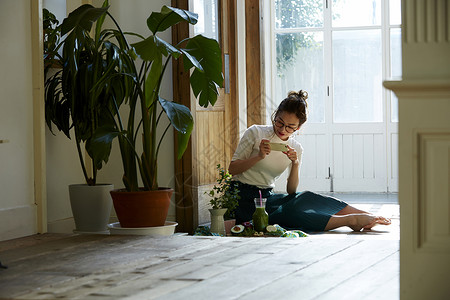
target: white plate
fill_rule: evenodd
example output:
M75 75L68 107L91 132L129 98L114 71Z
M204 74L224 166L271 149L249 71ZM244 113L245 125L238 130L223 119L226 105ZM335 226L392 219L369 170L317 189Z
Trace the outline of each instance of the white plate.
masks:
M147 227L133 228L122 228L119 222L109 224L108 227L111 234L124 235L136 235L159 236L168 236L174 234L175 228L179 223L174 222L166 221L164 226Z

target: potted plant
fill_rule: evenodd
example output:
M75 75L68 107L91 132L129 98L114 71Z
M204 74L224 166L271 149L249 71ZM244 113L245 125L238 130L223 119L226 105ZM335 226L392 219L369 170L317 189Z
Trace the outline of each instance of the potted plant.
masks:
M216 182L217 182L209 192L205 192L212 198L210 201L211 209L209 209L211 216L211 232L217 233L225 235L231 233L231 228L235 225L234 212L238 204L240 197L238 194L239 190L233 187L231 179L233 177L224 169L218 164L217 168L219 172L219 176Z
M74 141L77 148L78 157L85 180L85 184L79 184L69 185L70 202L76 226L76 231L85 232L106 232L112 206L110 192L113 188L113 184L97 184L97 173L108 160L112 147L94 147L91 142L97 128L112 125L112 121L108 114L115 111L114 107L122 104L116 99L123 99L124 83L117 77L111 79L108 85L94 89L95 83L106 74L117 74L121 72L121 58L117 53L118 46L113 42L114 36L110 31L101 29L104 19L105 7L92 11L91 21L97 20L95 30L91 36L92 22L81 22L77 10L70 14L60 26L51 13L44 11L45 40L48 41L44 58L47 66L59 62L60 66L52 75L47 77L45 83L45 112L46 124L53 134L53 125L70 139ZM91 171L87 167L90 159ZM58 37L68 35L62 40ZM62 49L61 55L58 49Z
M114 73L106 74L97 83L97 89L102 90L114 79L124 82L126 88L123 95L128 107L126 120L116 106L111 108L110 116L113 122L97 128L92 144L94 148L110 148L113 139L118 138L124 173L122 178L125 188L111 192L114 205L121 227L141 227L164 226L173 189L160 187L157 180L158 156L162 140L172 126L176 131L178 142L177 157L181 158L187 146L193 126L193 119L189 108L174 101L162 98L160 94L161 85L167 66L172 59L183 59L185 71L190 73L190 83L194 94L199 100L199 104L203 106L214 105L223 82L221 50L217 41L200 35L185 39L181 43L173 45L159 37L158 33L163 32L180 22L197 23L197 14L173 7L163 6L160 12L152 12L146 21L151 34L147 37L132 33L124 34L116 20L106 10L105 12L117 27L112 31L119 42L123 70L121 74ZM83 5L78 12L81 22L89 22L92 15L91 11L97 9L89 5ZM131 35L140 39L137 43L129 44L126 37ZM169 119L168 125L164 124L161 118L165 115ZM120 97L115 101L122 101Z

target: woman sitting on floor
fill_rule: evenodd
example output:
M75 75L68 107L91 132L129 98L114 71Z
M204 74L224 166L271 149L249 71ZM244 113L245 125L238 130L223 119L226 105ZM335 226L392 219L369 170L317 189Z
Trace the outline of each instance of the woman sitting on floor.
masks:
M296 193L299 182L299 171L303 149L299 142L294 139L293 135L307 119L307 102L308 94L301 90L297 92L290 92L287 98L282 101L274 113L271 125L253 125L246 130L235 152L229 167L229 172L233 175L234 185L239 189L240 201L235 213L237 224L251 220L255 209L254 198L260 198L260 190L263 198L267 198L266 209L269 215L269 223L292 229L299 229L307 231L320 231L329 230L344 226L348 226L355 231L369 230L377 224L389 225L391 220L380 216L376 216L351 206L344 202L335 198L321 195L311 192ZM289 167L289 175L287 181L287 194L274 194L273 189L275 180L284 172ZM271 143L280 143L286 145L286 151L277 151L271 150Z

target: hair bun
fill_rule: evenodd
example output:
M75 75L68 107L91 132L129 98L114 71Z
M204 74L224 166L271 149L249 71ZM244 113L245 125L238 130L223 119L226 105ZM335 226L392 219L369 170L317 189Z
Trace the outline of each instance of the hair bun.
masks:
M308 106L307 102L308 94L305 90L299 90L298 92L292 91L289 92L287 98L281 101L278 107L272 116L272 120L273 122L280 113L284 112L291 113L295 114L299 121L299 127L306 122L307 118L308 111L307 110Z
M294 97L298 99L298 100L302 100L306 101L308 98L308 94L307 92L303 90L299 90L298 92L292 91L291 90L288 94L288 97Z

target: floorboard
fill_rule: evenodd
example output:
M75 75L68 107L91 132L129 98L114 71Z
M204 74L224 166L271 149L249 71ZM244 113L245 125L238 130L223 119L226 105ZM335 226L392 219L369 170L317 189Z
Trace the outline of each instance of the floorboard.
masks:
M164 237L56 234L37 235L15 240L0 242L0 260L10 268L0 270L0 299L182 299L381 299L399 299L399 232L398 205L388 204L361 204L373 212L383 212L394 218L392 226L378 226L371 232L354 233L346 227L325 233L316 233L304 238L274 238L202 237L179 235Z

